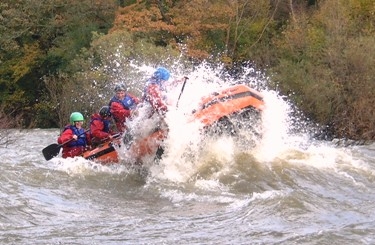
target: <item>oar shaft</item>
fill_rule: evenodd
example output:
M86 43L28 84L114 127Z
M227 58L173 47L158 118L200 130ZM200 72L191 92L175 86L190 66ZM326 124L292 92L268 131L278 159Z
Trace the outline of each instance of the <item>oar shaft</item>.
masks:
M184 77L184 81L179 95L176 105L177 108L178 106L178 104L180 99L185 87L186 83L188 79L188 77Z

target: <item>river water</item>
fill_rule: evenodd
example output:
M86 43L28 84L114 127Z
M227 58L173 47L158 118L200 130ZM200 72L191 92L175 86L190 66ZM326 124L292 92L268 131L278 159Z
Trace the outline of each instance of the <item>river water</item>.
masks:
M265 111L263 120L264 136L254 148L246 144L246 131L241 139L230 136L224 136L200 139L193 126L189 128L181 122L181 117L171 114L168 120L170 130L165 156L158 164L146 164L142 171L133 168L125 161L118 165L105 166L79 158L63 160L60 156L46 162L41 152L43 148L55 142L60 129L10 130L10 136L13 141L7 146L0 146L0 244L341 244L375 244L375 144L366 145L342 146L333 142L315 140L304 133L298 133L291 128L287 106L277 96L271 95L265 98L270 106ZM187 96L184 105L189 104ZM181 109L184 104L181 99Z

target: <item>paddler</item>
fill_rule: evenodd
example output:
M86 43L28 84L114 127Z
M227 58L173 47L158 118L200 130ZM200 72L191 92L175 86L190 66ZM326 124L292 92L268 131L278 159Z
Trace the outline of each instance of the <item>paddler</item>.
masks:
M73 112L70 116L70 123L66 126L61 134L56 141L60 144L63 144L62 148L62 157L65 158L79 156L86 150L90 142L89 143L90 136L89 138L89 133L85 131L82 127L84 120L83 115L79 112ZM70 141L69 143L65 144L67 142Z

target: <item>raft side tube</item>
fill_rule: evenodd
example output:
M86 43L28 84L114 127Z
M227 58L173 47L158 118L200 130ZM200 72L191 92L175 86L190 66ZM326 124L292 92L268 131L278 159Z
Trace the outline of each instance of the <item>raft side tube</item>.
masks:
M252 107L257 110L262 111L264 107L264 103L263 98L260 93L252 89L245 85L237 85L230 88L224 90L219 93L214 93L207 97L203 98L200 104L201 105L198 111L194 111L193 114L194 119L200 120L205 126L209 126L222 118L233 114L246 108Z

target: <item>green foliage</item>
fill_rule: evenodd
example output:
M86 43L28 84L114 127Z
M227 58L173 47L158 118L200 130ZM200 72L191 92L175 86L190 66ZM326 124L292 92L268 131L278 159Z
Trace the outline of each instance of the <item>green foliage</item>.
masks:
M334 133L341 137L375 139L375 112L373 95L375 91L374 76L375 52L374 48L375 4L373 0L348 0L326 1L286 1L241 0L231 1L171 0L155 1L90 1L3 0L0 4L0 105L3 111L18 118L22 114L21 127L33 127L64 126L71 111L80 111L87 117L107 102L113 94L112 85L120 81L129 85L133 93L140 95L144 82L151 71L134 68L161 65L174 67L173 61L178 59L183 65L190 66L189 60L197 61L207 59L225 61L228 67L236 63L251 61L258 67L266 69L272 80L271 86L289 96L308 117L324 125L331 125ZM122 7L116 11L116 3Z
M43 128L49 128L52 126L56 127L59 125L58 116L56 113L54 106L48 101L41 101L40 103L36 104L35 105L33 109L34 113L34 117L33 118L35 125L38 125L38 127Z
M45 108L39 104L42 96L48 92L41 78L45 76L54 76L61 71L69 72L69 64L75 57L82 47L90 47L91 31L101 31L106 32L111 26L115 11L115 1L96 1L94 4L91 0L73 1L57 0L53 1L35 0L28 1L22 0L3 0L0 4L0 53L0 81L1 95L0 104L15 114L24 115L23 126L44 126L34 122L34 117L31 111L36 108ZM22 107L18 106L20 101L19 95L23 96ZM46 120L35 120L39 122Z
M279 60L279 64L271 69L276 86L286 94L290 94L304 112L317 122L333 126L332 131L339 137L370 139L375 138L375 134L373 130L375 123L373 104L375 102L371 94L375 92L375 84L371 81L374 76L375 52L373 43L374 29L369 27L368 23L361 24L368 8L361 8L366 1L352 0L348 1L326 1L321 4L321 9L310 17L302 16L290 25L284 33L284 38L277 43ZM374 16L370 21L374 20Z

